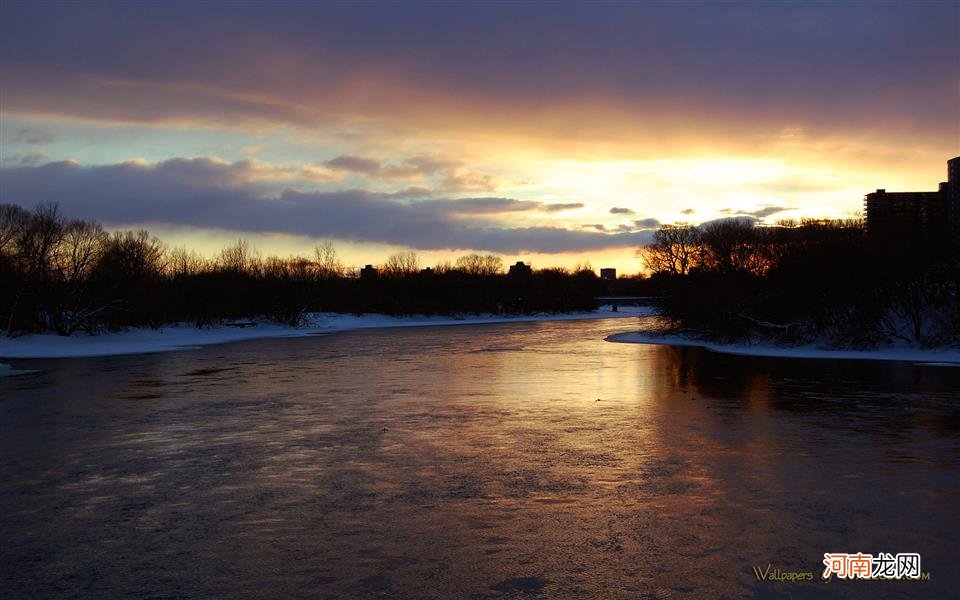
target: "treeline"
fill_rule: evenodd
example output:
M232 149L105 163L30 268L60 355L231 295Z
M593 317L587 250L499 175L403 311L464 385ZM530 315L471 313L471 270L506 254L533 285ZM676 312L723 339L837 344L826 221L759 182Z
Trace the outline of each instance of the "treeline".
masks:
M726 219L699 225L664 225L640 252L647 268L654 273L650 281L660 299L661 309L672 329L689 329L723 341L768 340L791 344L824 342L840 347L870 347L900 342L928 346L960 343L960 275L946 241L932 242L907 235L899 239L878 239L867 236L862 219L782 221L773 226L759 226L750 220Z
M9 336L48 331L68 335L78 332L92 333L132 326L158 327L166 323L189 322L200 328L217 322L261 317L296 326L311 312L382 313L393 315L556 312L594 309L602 285L591 269L549 269L506 275L500 257L471 255L424 270L415 252L398 252L363 277L345 268L330 243L318 245L312 256L262 257L242 239L208 260L185 248L169 247L145 230L108 233L96 222L66 219L55 205L43 205L30 212L16 205L0 205L0 329Z

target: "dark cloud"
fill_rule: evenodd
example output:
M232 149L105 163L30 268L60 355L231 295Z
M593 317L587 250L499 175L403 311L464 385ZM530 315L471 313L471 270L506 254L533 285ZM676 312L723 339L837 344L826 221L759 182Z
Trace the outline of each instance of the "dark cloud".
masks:
M583 228L592 229L602 232L635 233L647 233L657 229L660 225L660 221L654 218L638 219L629 224L620 224L616 226L606 226L602 224L588 224L582 225Z
M39 152L37 153L18 154L4 158L4 164L12 166L35 166L48 161L49 156L45 153Z
M787 211L794 209L790 207L774 206L765 206L752 211L727 208L717 211L721 214L744 217L748 217L756 219L762 219L775 214Z
M440 214L459 215L479 215L542 210L544 206L541 202L519 200L508 198L466 198L462 199L435 199L419 201L413 205L417 208Z
M18 129L14 137L15 142L34 145L49 144L55 142L55 136L50 132L26 128Z
M5 112L51 114L129 121L203 120L229 125L245 118L299 124L326 125L334 115L347 120L397 111L422 114L424 123L434 121L443 108L470 112L486 127L492 115L541 116L545 106L567 108L570 115L584 115L583 106L621 111L616 126L666 117L697 117L697 127L759 125L773 132L799 123L806 131L891 126L955 142L958 87L956 26L960 12L957 2L717 3L559 3L547 9L540 3L282 3L233 3L226 19L220 3L49 3L5 2L0 7ZM392 86L398 94L384 93L369 82ZM512 118L509 124L530 123L537 119ZM591 123L583 116L578 133Z
M397 163L384 163L373 158L345 155L318 163L324 167L337 171L357 173L372 179L391 181L410 179L421 179L437 175L443 176L436 187L438 191L446 193L477 191L494 191L497 186L497 177L488 173L461 170L461 161L442 158L425 156L416 156L405 159Z
M771 206L767 206L756 210L746 212L745 214L756 217L761 219L781 212L792 210L793 209L789 207Z
M367 175L378 174L382 168L379 161L368 158L353 156L338 156L338 157L325 161L321 164L326 167L334 170L363 173Z
M634 226L641 229L656 229L661 225L660 221L654 218L647 218L633 221Z
M219 228L244 232L281 233L403 245L419 249L468 249L507 253L530 252L552 253L585 251L637 246L647 241L645 234L626 232L612 234L547 227L509 228L482 221L461 219L460 215L501 213L522 210L550 210L551 205L505 198L436 199L419 201L399 201L393 196L361 190L309 193L288 189L277 195L262 196L248 178L257 165L246 163L224 163L208 159L175 159L152 165L134 162L84 168L73 162L57 162L34 167L10 167L0 170L4 188L4 201L30 207L43 202L57 202L69 216L94 219L113 225L154 223Z
M422 198L430 196L433 192L428 188L417 186L412 186L397 191L385 194L384 195L389 197L402 199L411 198Z
M631 215L635 212L631 209L623 207L614 207L609 210L609 213L615 215L620 214Z
M582 203L576 202L578 203L555 203L543 205L544 210L551 212L556 212L580 208L586 206Z
M696 212L696 210L692 208L688 208L681 211L681 214L688 215L690 215Z
M384 163L379 160L367 157L344 155L321 162L322 166L335 170L359 173L383 179L404 179L428 176L454 169L459 166L461 162L442 158L423 156L416 156L405 159L397 163Z

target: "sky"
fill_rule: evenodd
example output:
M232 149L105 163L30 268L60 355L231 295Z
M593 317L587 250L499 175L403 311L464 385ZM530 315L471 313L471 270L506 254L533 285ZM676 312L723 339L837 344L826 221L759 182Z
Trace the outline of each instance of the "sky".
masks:
M935 190L960 143L960 2L414 2L367 3L247 2L5 2L0 5L0 202L28 206L55 201L69 217L97 220L112 228L147 228L169 244L188 246L208 255L242 237L266 254L306 254L320 241L332 241L349 266L381 262L392 252L413 248L426 266L471 252L493 253L539 267L589 264L634 274L643 268L635 252L662 223L695 222L740 215L766 224L785 218L849 216L861 210L864 194L874 190Z

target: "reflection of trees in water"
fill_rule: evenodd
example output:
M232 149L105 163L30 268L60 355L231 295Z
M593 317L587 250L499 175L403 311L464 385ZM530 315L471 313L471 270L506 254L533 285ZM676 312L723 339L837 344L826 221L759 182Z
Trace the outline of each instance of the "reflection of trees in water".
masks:
M893 361L813 360L749 357L711 352L693 347L653 346L651 354L653 358L652 380L658 388L652 396L665 399L677 390L711 404L760 411L782 411L787 413L821 416L824 427L838 427L889 434L916 427L953 435L960 433L960 406L956 390L960 389L960 370Z

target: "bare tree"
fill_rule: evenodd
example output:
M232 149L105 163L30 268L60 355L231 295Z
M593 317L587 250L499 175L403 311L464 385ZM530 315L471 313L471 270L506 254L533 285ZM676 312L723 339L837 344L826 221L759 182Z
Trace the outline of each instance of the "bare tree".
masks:
M386 276L391 277L401 277L420 271L420 263L418 255L414 252L409 250L395 253L389 256L381 268L382 273Z
M104 279L123 285L132 281L159 280L167 267L165 259L167 255L163 243L145 230L114 232L96 269Z
M5 255L12 254L14 250L13 248L16 242L26 228L32 218L30 212L17 205L4 204L0 206L0 255Z
M470 275L495 275L501 273L503 269L503 262L501 258L490 254L486 255L470 254L457 258L454 269Z
M18 254L23 269L28 279L33 280L49 280L53 273L55 252L64 235L66 225L57 205L53 204L44 204L37 207L19 237Z
M586 275L591 275L596 276L596 273L591 263L589 262L585 262L576 264L573 268L573 273L581 276Z
M703 254L702 263L705 268L721 273L742 272L762 272L764 265L755 243L757 238L755 224L749 219L731 218L714 221L701 226L701 234L700 238Z
M222 270L237 273L244 273L255 274L261 264L260 256L258 251L250 245L248 241L244 239L239 239L236 243L221 250L216 260L217 267Z
M63 335L69 335L81 329L91 332L95 329L94 320L109 306L100 304L88 294L90 283L90 275L99 263L107 249L110 238L99 223L80 221L71 221L66 225L63 237L56 250L56 262L58 270L58 279L62 284L58 302L52 316L57 331Z
M80 221L71 221L65 227L63 237L57 248L57 262L60 272L60 278L68 284L79 284L86 279L103 254L109 240L109 236L99 223Z
M332 279L344 277L345 270L343 265L332 242L325 241L314 248L314 254L316 270L317 274L320 279Z
M698 227L690 224L663 224L654 235L651 243L643 248L638 252L643 259L645 267L653 273L668 273L678 275L687 275L691 268L699 265L701 253L700 242L701 233Z
M195 251L187 249L186 247L181 246L169 249L166 256L165 261L168 273L175 277L179 277L197 274L202 272L206 269L207 261L199 254Z

